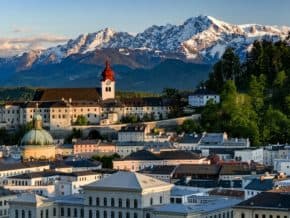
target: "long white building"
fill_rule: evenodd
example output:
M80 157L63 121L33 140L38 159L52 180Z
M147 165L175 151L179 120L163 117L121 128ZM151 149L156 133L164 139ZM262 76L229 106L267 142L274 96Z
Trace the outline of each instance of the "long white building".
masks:
M85 88L62 88L38 89L35 94L33 101L25 102L5 102L0 108L0 127L14 128L32 121L33 116L36 111L43 117L43 126L52 129L58 129L69 128L76 122L78 117L82 116L86 118L89 124L94 125L106 125L116 123L126 116L133 115L142 118L145 116L153 118L156 120L166 118L170 110L169 102L165 99L157 97L137 98L116 98L115 93L115 75L108 62L106 62L106 66L101 76L101 87Z

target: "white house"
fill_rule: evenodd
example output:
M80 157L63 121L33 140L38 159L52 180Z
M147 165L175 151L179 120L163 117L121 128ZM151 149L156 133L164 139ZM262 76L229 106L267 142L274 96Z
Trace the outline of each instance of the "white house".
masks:
M217 94L211 91L206 89L207 88L201 88L197 90L194 93L188 97L188 102L190 106L197 107L202 107L206 105L209 100L212 100L214 104L215 103L220 103L220 96Z
M263 164L263 148L259 148L257 149L249 149L239 150L235 150L234 158L239 161L251 163L249 162L254 162Z

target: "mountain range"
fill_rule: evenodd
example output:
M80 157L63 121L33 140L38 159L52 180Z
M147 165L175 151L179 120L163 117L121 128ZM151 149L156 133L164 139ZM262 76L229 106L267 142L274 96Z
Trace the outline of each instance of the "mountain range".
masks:
M211 67L221 56L227 47L232 47L243 60L255 40L263 40L275 41L285 38L290 30L289 27L268 26L255 24L235 25L224 22L209 16L199 16L188 19L180 25L169 24L162 26L153 25L142 32L134 35L126 32L118 32L108 28L92 33L82 34L64 44L42 50L34 50L12 57L0 58L0 86L40 86L53 87L92 86L96 85L105 59L109 58L117 75L117 88L128 90L159 91L166 87L171 87L185 89L192 89L202 80L206 79Z

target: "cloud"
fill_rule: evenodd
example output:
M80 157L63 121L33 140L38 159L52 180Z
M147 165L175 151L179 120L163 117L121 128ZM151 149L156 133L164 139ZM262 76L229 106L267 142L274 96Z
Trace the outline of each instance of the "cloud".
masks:
M20 54L27 51L32 50L40 49L44 49L48 47L53 46L57 44L66 42L68 39L67 37L48 34L41 34L43 35L27 37L4 38L0 38L0 56L10 56Z
M31 28L23 27L13 27L11 31L13 33L28 33L32 31L32 29Z

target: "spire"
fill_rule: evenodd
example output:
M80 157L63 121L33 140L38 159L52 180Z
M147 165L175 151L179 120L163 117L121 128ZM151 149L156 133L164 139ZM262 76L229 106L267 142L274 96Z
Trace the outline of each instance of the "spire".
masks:
M105 68L102 73L102 77L101 81L107 81L105 80L115 81L115 74L111 68L110 65L108 58L106 58L105 64Z

